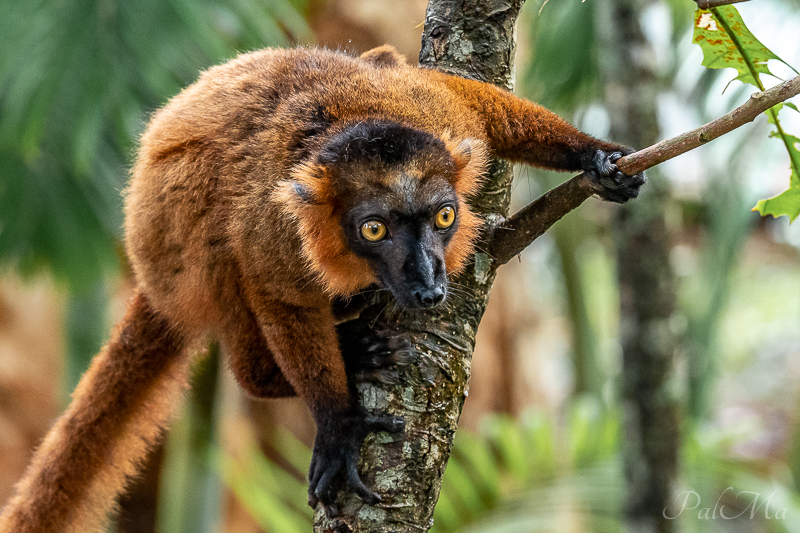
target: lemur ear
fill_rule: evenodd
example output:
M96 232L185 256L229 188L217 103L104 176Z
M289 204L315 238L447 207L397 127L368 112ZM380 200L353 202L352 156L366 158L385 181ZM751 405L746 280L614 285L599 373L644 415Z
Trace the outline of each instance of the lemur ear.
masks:
M451 154L454 160L456 167L456 171L459 172L467 166L472 158L472 139L464 139L453 149L451 150Z
M488 159L488 150L484 142L473 138L466 138L456 144L455 141L445 141L455 164L455 175L452 181L457 193L465 197L471 196L477 192L482 182Z
M289 211L293 212L305 207L322 205L326 203L332 195L331 178L329 169L325 166L313 163L304 163L294 168L291 172L291 179L279 183L274 193L274 197L287 207Z
M311 205L319 205L320 202L317 199L315 195L309 187L299 182L291 182L294 191L299 198L301 200L305 203Z

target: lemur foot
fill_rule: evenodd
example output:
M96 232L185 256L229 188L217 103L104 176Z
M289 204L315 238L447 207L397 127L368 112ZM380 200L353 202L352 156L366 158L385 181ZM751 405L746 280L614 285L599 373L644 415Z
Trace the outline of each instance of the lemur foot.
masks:
M640 187L645 183L646 178L643 172L633 175L629 175L620 171L615 164L620 158L634 152L627 148L624 153L619 151L611 152L606 152L602 150L596 150L585 170L594 186L596 194L605 200L620 203L624 203L638 196Z
M376 382L393 384L398 382L399 376L396 367L410 363L412 356L412 347L410 342L404 337L396 333L388 331L383 331L366 335L349 335L347 331L341 328L339 332L340 340L340 346L348 376L357 381Z
M360 447L367 434L371 431L385 431L398 434L404 430L405 425L402 417L369 415L357 408L347 412L322 418L317 421L317 433L309 473L308 504L313 508L321 503L329 519L338 515L338 508L335 503L336 494L341 484L343 475L348 488L359 496L365 503L373 505L381 501L380 496L369 489L361 480L357 470Z

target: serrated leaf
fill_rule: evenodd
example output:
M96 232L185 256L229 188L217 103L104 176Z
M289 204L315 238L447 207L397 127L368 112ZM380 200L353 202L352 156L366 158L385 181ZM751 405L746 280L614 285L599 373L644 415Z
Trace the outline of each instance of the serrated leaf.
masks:
M695 28L693 41L702 48L704 56L702 64L709 68L735 68L738 73L737 80L754 85L763 91L764 87L759 78L759 74L771 74L767 66L768 60L773 59L786 63L766 47L748 30L734 6L722 6L708 10L697 10L695 18ZM766 112L769 122L777 128L769 136L781 138L790 156L791 166L790 188L778 196L760 201L753 209L764 215L789 216L792 221L800 214L800 153L797 149L798 138L785 133L780 125L777 113L785 106L798 111L794 104L779 104Z
M763 216L770 215L776 218L780 216L788 216L792 222L800 215L800 187L792 187L777 196L767 199L760 200L752 210L757 211Z
M779 112L785 107L791 108L795 111L798 111L798 108L792 103L788 102L784 102L775 105L769 110L765 112L768 118L768 122L773 125L777 126L779 122L778 117ZM775 137L779 137L780 133L777 131L773 131L769 136ZM793 137L795 139L794 143L797 143L797 137ZM774 110L774 113L769 112ZM784 132L784 137L786 135ZM786 136L789 137L793 136Z
M772 198L760 200L753 209L763 216L770 215L774 217L788 216L792 222L800 215L800 149L800 138L786 133L780 126L778 114L781 109L788 107L797 110L794 105L787 103L777 105L767 112L769 123L775 126L776 130L771 132L769 136L782 140L790 158L790 177L789 188L782 193Z
M702 64L712 69L733 68L739 73L735 79L759 87L759 82L754 76L754 72L772 75L767 66L768 59L782 60L758 40L747 28L734 6L722 6L712 11L696 10L694 29L693 42L702 48L704 56Z

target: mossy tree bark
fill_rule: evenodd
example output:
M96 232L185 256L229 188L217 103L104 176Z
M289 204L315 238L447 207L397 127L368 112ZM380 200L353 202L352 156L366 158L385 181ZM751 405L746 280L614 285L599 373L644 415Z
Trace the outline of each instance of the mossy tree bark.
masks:
M445 310L426 313L396 314L387 297L378 294L358 320L365 332L385 330L402 331L414 345L414 361L401 367L399 383L394 385L365 383L357 385L362 405L370 411L402 415L407 423L404 434L395 436L384 433L369 435L362 450L361 473L364 481L379 492L384 501L374 506L365 505L353 494L340 494L340 516L330 520L319 509L315 515L314 531L318 533L373 532L389 533L426 531L431 527L434 508L468 386L471 359L477 328L485 309L495 270L488 254L477 252L475 261L458 279L452 280L450 302ZM515 50L514 25L523 0L431 0L427 11L419 63L425 68L435 68L453 74L489 82L508 89L513 87L513 62ZM490 219L508 215L512 165L500 160L492 160L488 182L482 192L472 203L477 212ZM477 249L486 249L484 242Z

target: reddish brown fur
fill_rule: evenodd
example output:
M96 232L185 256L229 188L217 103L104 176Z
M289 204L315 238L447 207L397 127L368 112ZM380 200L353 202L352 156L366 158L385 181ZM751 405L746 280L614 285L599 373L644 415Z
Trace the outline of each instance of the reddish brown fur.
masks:
M403 55L398 53L396 49L390 45L383 45L370 50L361 54L360 59L370 62L377 66L387 68L398 67L406 65L406 59Z
M100 530L115 499L148 450L159 438L188 379L188 367L181 339L164 319L155 315L144 296L138 295L133 301L118 333L97 357L75 391L69 409L59 419L37 451L30 466L0 518L0 531L18 533L75 533Z
M452 170L441 170L458 193L458 230L445 250L446 268L453 273L469 261L480 223L465 201L478 190L489 148L504 158L555 168L576 168L575 153L612 145L587 137L545 109L486 84L410 67L391 47L382 47L357 58L319 49L261 50L212 68L155 114L144 134L126 200L126 245L141 294L134 302L121 334L99 355L76 392L72 405L47 437L0 522L0 532L35 532L83 530L101 519L149 443L156 439L171 410L170 403L187 377L182 340L212 330L223 337L238 381L251 393L261 397L301 394L315 415L334 419L352 407L330 305L331 296L352 294L377 280L368 263L348 249L340 225L330 168L314 164L311 157L337 128L369 119L388 121L424 131L445 142ZM438 167L420 158L409 161L406 171L424 181ZM311 136L317 111L332 122L329 132ZM306 186L316 200L308 204L298 197L292 182Z

